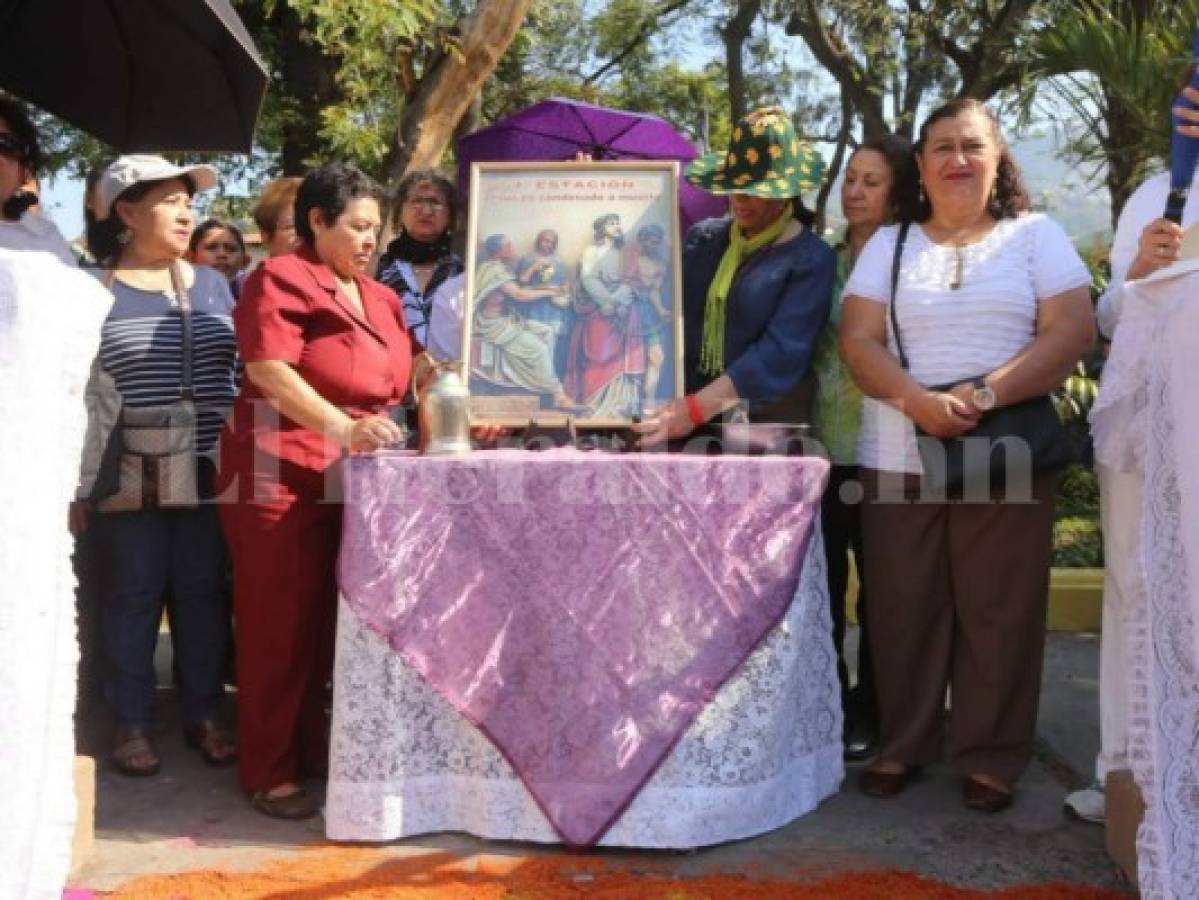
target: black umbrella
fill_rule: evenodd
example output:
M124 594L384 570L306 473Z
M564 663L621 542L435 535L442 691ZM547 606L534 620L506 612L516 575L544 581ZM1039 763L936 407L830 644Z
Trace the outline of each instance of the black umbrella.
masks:
M0 0L0 88L31 102L123 151L249 151L268 78L249 34L227 0Z

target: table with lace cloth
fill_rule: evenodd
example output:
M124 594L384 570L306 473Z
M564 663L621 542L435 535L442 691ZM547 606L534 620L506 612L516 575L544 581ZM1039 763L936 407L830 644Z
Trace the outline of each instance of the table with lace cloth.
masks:
M399 454L352 458L345 469L346 513L339 569L340 597L326 828L334 840L383 841L431 832L462 831L485 838L681 849L743 838L775 829L810 811L842 783L841 716L818 515L828 465L819 459L502 451L457 458L423 458Z

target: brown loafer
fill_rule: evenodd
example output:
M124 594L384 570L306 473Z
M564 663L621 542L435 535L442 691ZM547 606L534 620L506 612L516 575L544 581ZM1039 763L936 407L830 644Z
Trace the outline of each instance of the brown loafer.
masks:
M294 792L275 797L270 797L266 791L254 793L250 799L251 805L257 810L270 817L281 819L296 820L308 818L316 814L319 810L316 800L302 788L297 788Z
M919 766L909 766L898 772L884 771L868 767L863 770L860 776L859 785L861 791L866 795L877 798L887 799L895 797L902 793L909 783L921 771Z
M997 813L1009 807L1013 800L1013 794L1010 788L1005 789L983 781L974 776L968 776L963 780L962 791L963 803L967 808L978 811L990 813Z

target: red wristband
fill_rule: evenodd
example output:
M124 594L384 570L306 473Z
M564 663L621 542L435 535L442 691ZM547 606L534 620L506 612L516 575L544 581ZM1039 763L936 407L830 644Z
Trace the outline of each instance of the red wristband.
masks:
M696 395L686 395L685 401L689 417L693 425L697 427L706 424L707 418L703 412Z

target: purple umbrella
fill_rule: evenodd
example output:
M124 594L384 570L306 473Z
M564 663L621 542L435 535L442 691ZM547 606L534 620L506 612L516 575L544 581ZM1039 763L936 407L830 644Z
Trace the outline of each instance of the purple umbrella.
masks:
M579 152L588 153L596 160L677 160L685 164L699 155L697 149L669 123L655 116L610 109L566 99L550 99L539 103L458 140L459 182L464 197L469 189L470 167L473 162L528 161L572 161ZM705 193L681 181L679 194L681 225L684 231L699 220L725 214L728 200Z
M1172 115L1171 156L1171 186L1164 217L1180 224L1185 202L1190 190L1199 157L1199 139L1182 136L1176 130L1181 121L1177 115ZM1187 84L1191 87L1199 90L1199 31L1197 31L1193 46L1193 60ZM1196 105L1179 94L1175 105L1193 109Z

